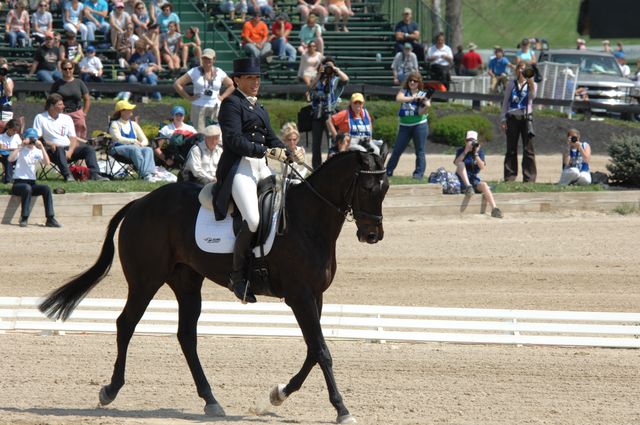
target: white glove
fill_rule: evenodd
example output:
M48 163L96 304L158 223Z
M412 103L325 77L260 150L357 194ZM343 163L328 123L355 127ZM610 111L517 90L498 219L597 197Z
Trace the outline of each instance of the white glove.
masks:
M275 147L277 148L272 148L268 150L267 149L266 155L268 158L276 160L276 161L285 162L287 161L287 154L286 149L282 148L279 148Z
M305 162L305 157L303 149L296 149L293 153L293 161L297 164L304 164Z

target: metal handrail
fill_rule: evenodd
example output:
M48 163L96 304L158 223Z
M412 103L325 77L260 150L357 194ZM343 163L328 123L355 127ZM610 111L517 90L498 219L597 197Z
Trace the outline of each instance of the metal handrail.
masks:
M228 35L230 35L234 43L233 44L229 41L229 37L224 37L224 43L233 51L237 54L239 54L238 47L242 45L242 41L233 31L223 19L216 17L214 23L214 27L221 24Z
M387 14L393 26L402 19L402 12L405 7L412 8L414 21L418 23L423 44L432 45L432 40L433 32L431 28L432 16L435 15L444 28L445 36L448 44L450 41L451 27L443 17L435 13L430 5L424 0L381 0L381 7Z

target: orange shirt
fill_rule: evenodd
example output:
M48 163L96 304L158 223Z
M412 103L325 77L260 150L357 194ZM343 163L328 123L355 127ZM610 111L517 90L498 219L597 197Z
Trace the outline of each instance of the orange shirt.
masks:
M332 122L338 133L348 133L350 132L348 112L350 108L348 108L337 113L331 116ZM369 118L372 123L373 119L369 116ZM364 117L361 113L358 117Z
M267 41L269 33L268 27L262 20L258 21L256 25L254 25L252 19L244 23L243 28L241 35L244 43L250 42L255 43L263 42Z

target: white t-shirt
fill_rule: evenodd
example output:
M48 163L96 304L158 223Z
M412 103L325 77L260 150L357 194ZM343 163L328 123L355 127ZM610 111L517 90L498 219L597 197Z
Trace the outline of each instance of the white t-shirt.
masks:
M37 115L34 120L33 127L38 133L39 136L44 138L45 142L54 144L60 147L67 147L70 145L70 141L69 137L76 137L75 128L71 117L60 112L56 120L52 118L47 111L46 111Z
M1 134L0 135L0 149L5 149L12 150L18 148L22 144L22 140L17 133L10 137L6 132Z
M172 122L162 127L159 133L163 136L170 138L176 130L178 130L173 122ZM190 125L183 123L179 130L184 133L189 132L194 134L198 133L196 129Z
M18 154L14 171L13 176L14 179L32 180L36 180L36 163L43 161L44 157L42 151L36 147L22 147Z
M451 64L445 57L453 58L453 54L449 46L445 45L440 49L434 44L428 49L427 56L429 57L434 56L437 58L432 61L433 64L444 66L450 66Z
M187 72L193 84L194 95L201 95L198 99L192 102L192 105L202 107L207 106L212 107L220 103L218 96L222 86L222 82L227 76L226 72L217 67L214 67L214 71L215 75L213 80L205 81L199 67L194 67ZM208 89L212 90L211 96L205 96L204 93Z
M103 67L101 60L95 55L93 57L87 56L83 57L79 64L80 69L87 67L89 71L89 73L95 74L96 76Z

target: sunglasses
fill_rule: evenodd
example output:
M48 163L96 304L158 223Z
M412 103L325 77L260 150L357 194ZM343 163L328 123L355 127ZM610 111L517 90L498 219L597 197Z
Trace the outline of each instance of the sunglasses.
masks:
M419 83L419 81L417 80L412 79L407 82L411 83Z
M66 71L73 70L73 68L71 67L63 67L65 68L61 68Z

